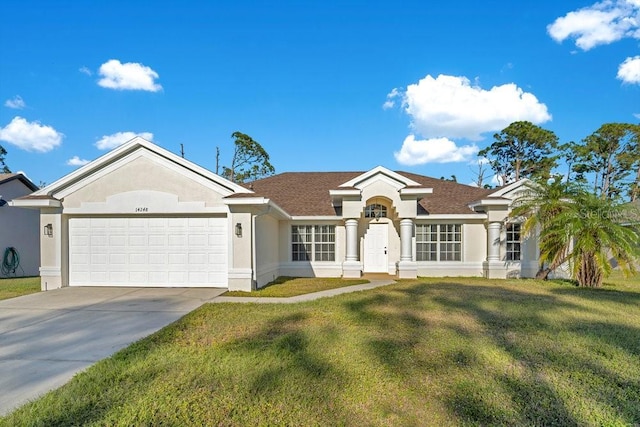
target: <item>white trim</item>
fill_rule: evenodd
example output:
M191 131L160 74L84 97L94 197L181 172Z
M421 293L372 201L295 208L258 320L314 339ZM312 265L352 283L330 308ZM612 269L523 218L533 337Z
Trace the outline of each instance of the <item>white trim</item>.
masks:
M252 279L253 271L251 268L233 268L228 270L228 279Z
M344 218L341 216L291 216L290 215L289 220L294 221L342 221Z
M477 208L475 207L490 206L508 206L512 204L513 202L512 200L504 199L483 199L470 203L468 206L472 209Z
M253 197L231 198L226 198L222 202L229 206L262 206L266 205L270 208L275 210L275 211L286 219L290 219L292 218L287 212L274 202L270 199L261 196L259 197Z
M420 196L433 193L433 188L403 188L399 191L402 196L407 196L411 195Z
M61 267L42 266L38 268L41 276L61 276Z
M488 197L504 197L506 193L507 194L520 187L524 185L526 183L531 181L525 178L520 180L503 187L497 191L488 195Z
M459 220L474 219L483 220L487 218L487 213L471 213L469 214L442 214L420 215L416 216L415 220Z
M61 200L51 199L16 199L9 201L8 205L14 207L27 208L58 208L62 206Z
M361 192L363 192L359 189L339 189L335 190L329 190L329 194L332 196L361 196Z
M228 205L264 205L270 203L270 199L260 196L256 197L252 197L232 198L226 198L223 202Z
M356 185L378 174L382 174L387 176L398 182L403 184L406 186L422 186L421 184L406 177L390 170L382 166L377 166L369 171L362 174L345 183L342 184L338 187L356 187Z

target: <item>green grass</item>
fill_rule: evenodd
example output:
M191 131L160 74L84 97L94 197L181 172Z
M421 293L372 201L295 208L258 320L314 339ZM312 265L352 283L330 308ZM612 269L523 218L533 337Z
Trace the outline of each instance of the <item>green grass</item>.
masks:
M41 290L40 277L28 277L24 278L0 278L0 300L7 299L29 294L38 292Z
M264 286L264 287L252 292L231 291L225 293L224 296L259 297L289 297L338 288L360 284L368 283L368 281L359 279L348 280L339 278L297 278L282 276Z
M571 426L596 425L620 426L640 424L640 284L636 279L599 289L580 289L564 282L448 278L402 281L395 285L301 304L207 304L161 331L100 362L65 385L0 420L0 425L14 426L111 425L381 425L503 425L514 426L547 425Z

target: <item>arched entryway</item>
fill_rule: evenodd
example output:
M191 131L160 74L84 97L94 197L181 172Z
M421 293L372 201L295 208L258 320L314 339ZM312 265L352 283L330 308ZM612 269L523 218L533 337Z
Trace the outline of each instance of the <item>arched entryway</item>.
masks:
M389 273L389 268L390 246L389 242L390 232L394 232L393 221L395 210L391 201L383 197L375 197L368 200L363 210L362 221L366 224L366 228L364 232L362 249L363 271L366 273Z

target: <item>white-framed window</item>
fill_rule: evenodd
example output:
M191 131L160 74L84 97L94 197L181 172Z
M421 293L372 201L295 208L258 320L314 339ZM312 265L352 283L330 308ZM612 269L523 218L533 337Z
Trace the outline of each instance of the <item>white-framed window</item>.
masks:
M506 261L521 261L521 224L517 223L508 223L506 230Z
M438 225L434 224L418 224L416 227L416 261L438 261L438 252L437 248L438 242Z
M365 218L387 218L387 207L381 204L371 204L367 206L366 205L364 213Z
M293 225L291 229L292 231L292 261L335 261L335 225Z
M416 224L416 261L461 261L462 247L462 229L461 224Z

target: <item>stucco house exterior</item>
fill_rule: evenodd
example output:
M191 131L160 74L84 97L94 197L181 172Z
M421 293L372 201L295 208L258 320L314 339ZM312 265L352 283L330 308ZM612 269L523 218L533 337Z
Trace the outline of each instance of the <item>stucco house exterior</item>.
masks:
M27 211L13 207L9 204L13 199L25 196L37 190L37 186L21 173L0 173L0 263L4 264L6 260L8 265L0 270L0 277L14 277L39 276L40 255L39 214L35 211ZM6 252L11 249L11 253Z
M534 239L521 239L519 224L508 222L510 206L521 184L488 190L380 167L360 172L319 172L283 173L240 186L141 138L137 137L46 187L13 202L15 206L40 210L41 274L43 290L68 286L162 286L217 287L248 291L264 285L279 276L358 277L368 273L384 273L403 278L441 276L530 277L536 274L538 249Z

